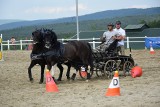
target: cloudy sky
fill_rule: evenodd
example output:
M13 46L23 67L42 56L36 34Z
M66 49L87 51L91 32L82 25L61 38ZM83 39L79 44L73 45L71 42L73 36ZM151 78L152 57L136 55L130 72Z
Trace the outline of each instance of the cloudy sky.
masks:
M28 20L47 19L52 19L66 17L71 16L75 16L75 0L0 0L0 19L23 19ZM92 13L100 11L109 10L121 9L128 8L145 8L156 7L160 7L160 0L117 0L79 0L79 15L83 15L85 14Z

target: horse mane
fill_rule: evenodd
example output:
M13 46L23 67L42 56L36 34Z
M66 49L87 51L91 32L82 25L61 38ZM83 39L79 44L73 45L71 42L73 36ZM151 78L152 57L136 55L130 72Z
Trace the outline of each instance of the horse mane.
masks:
M57 34L51 29L44 29L43 27L44 32L48 32L46 31L51 32L52 35L54 35L56 40L57 40Z

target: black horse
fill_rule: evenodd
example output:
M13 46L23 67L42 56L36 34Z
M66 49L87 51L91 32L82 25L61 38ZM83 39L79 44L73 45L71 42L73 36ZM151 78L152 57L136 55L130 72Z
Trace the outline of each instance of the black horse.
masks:
M63 62L68 61L72 66L76 68L76 70L80 70L79 69L79 63L81 63L80 65L82 65L87 68L88 68L89 64L91 68L90 70L92 71L93 70L93 66L92 51L90 44L84 41L71 41L64 45L61 43L57 41L57 35L51 30L46 30L45 33L44 38L45 48L48 50L45 53L45 57L47 64L47 68L50 70L52 66L59 62ZM87 73L87 79L91 78L90 77L90 73ZM74 78L76 74L75 73L72 79L74 79Z
M31 58L31 62L29 67L28 68L28 73L30 81L33 82L33 80L31 70L36 64L39 64L41 67L41 76L39 84L40 82L40 84L43 83L44 77L44 71L46 63L45 59L43 57L44 48L44 44L42 36L43 35L40 29L38 30L37 30L32 33L33 43L33 48L30 56Z
M40 84L43 83L44 77L44 73L45 65L47 64L45 59L44 58L44 52L45 52L43 36L44 34L44 29L39 29L37 30L32 33L33 43L33 48L30 56L31 58L31 62L29 68L28 66L28 71L29 79L32 83L33 81L31 70L36 64L39 64L41 67L41 76L39 84L40 82ZM57 67L59 68L60 72L59 78L56 80L61 81L63 70L62 63L57 63ZM70 63L66 63L67 67L68 65L67 74L66 72L67 79L70 79L70 70L71 66Z

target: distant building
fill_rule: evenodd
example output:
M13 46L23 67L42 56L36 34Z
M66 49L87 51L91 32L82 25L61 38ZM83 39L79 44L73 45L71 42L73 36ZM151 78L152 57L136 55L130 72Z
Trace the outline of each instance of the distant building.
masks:
M138 24L136 25L128 25L124 28L126 32L140 32L144 30L145 29L151 28L146 24Z

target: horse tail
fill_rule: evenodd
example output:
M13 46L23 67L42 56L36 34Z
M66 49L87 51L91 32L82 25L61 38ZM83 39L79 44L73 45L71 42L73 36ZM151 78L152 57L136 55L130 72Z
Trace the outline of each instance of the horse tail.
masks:
M87 44L89 48L89 56L88 61L90 65L92 71L93 69L93 63L92 50L91 46L88 42Z

